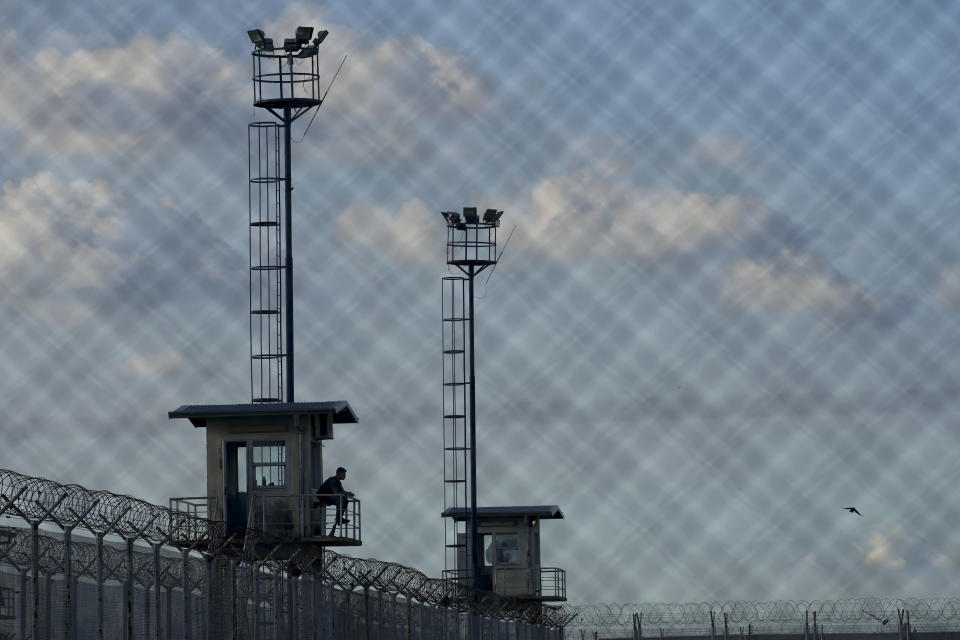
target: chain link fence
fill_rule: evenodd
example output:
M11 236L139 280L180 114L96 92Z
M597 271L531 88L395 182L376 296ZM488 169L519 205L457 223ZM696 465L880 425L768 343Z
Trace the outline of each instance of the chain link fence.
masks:
M473 591L394 563L354 558L300 544L289 554L290 542L250 529L226 531L225 524L110 492L96 491L2 470L0 474L0 514L10 523L0 527L0 635L23 639L243 638L258 639L303 638L355 638L391 640L464 637L544 639L558 637L571 614L562 607L549 607Z

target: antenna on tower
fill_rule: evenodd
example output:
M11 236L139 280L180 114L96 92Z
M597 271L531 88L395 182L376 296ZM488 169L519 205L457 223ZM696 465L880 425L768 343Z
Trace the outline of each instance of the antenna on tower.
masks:
M336 79L347 57L346 54L342 60L329 84L321 97L321 103L325 100L329 91ZM317 106L303 134L300 139L295 142L297 143L303 142L308 131L319 110L320 106Z

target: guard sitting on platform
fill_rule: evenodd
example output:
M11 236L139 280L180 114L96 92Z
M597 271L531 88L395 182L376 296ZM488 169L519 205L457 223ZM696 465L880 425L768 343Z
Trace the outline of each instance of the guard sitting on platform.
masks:
M347 502L347 498L355 496L354 493L344 490L342 482L346 477L346 469L342 467L338 467L336 471L336 475L327 478L317 490L317 500L314 504L314 508L323 504L336 506L336 513L334 527L338 524L348 524L349 522L345 515Z

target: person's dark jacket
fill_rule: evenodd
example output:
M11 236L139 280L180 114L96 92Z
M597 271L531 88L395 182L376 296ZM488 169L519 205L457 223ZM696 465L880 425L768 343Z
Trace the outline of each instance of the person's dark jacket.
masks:
M335 475L326 479L318 489L317 492L318 495L329 494L343 494L345 491L340 480Z

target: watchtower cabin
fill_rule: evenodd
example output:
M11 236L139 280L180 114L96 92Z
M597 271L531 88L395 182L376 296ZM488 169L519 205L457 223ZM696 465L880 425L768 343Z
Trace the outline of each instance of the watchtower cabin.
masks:
M334 437L334 424L357 424L356 415L346 401L326 402L266 403L226 405L185 405L169 413L169 418L188 418L195 428L206 428L207 496L171 499L171 507L215 520L223 520L232 531L249 528L292 542L312 543L327 546L361 545L361 516L359 500L345 497L344 523L336 521L336 506L319 501L316 491L326 478L323 462L323 442Z
M544 520L564 518L559 506L554 505L532 506L477 507L480 558L479 581L481 589L520 599L547 602L566 601L566 588L565 569L541 566L540 524ZM466 550L466 542L471 532L470 526L471 514L469 508L447 508L442 515L446 518L465 523L466 531L462 536L457 555L456 569L444 571L445 577L467 585L470 565Z

